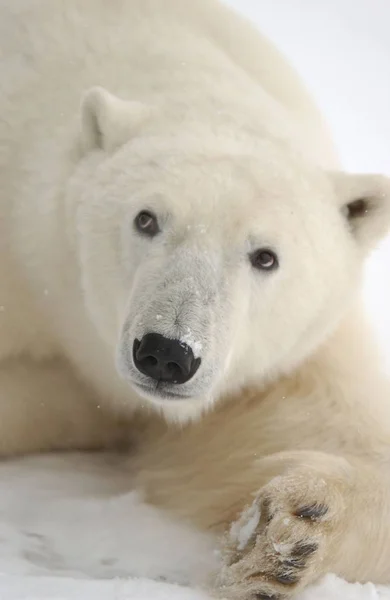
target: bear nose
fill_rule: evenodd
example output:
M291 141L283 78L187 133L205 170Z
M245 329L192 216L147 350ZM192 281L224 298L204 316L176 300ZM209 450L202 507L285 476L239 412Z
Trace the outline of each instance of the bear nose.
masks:
M195 358L192 349L186 344L178 340L167 338L160 334L154 333L148 333L140 341L136 339L133 346L133 357L134 363L139 372L157 381L176 384L184 384L194 376L200 365L201 359Z

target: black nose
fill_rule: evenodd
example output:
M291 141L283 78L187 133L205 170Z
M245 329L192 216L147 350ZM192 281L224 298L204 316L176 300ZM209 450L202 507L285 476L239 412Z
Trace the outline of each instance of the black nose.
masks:
M141 341L135 339L133 347L133 357L136 368L143 374L157 381L178 384L183 384L190 380L195 374L199 367L201 361L200 357L195 359L192 349L186 344L178 340L169 339L159 334L153 333L149 333L143 337Z

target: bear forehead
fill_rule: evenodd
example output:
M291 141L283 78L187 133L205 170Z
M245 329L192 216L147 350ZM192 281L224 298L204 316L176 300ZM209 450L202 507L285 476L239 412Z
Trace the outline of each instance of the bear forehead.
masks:
M121 162L124 171L131 171L131 176L142 181L153 181L154 177L145 180L144 173L153 173L159 183L166 181L172 190L191 183L197 187L208 186L214 189L233 191L244 185L249 196L251 189L255 197L261 189L278 192L296 191L298 196L309 188L318 189L326 179L324 172L293 147L284 141L243 136L239 133L234 137L205 134L203 136L179 135L162 136L156 135L134 138L117 153L114 166L116 173Z
M328 203L332 188L325 172L284 148L279 149L267 144L254 152L253 148L242 145L224 148L221 141L217 148L207 148L203 152L196 148L187 148L185 152L180 146L161 153L158 148L149 148L150 152L140 152L131 147L124 148L103 173L105 183L110 182L116 187L131 188L142 197L177 202L180 207L188 205L194 208L211 207L215 208L222 202L226 209L247 208L272 210L280 206L286 207L291 206L307 208L307 199L310 198L310 207L313 211L315 203Z
M275 229L294 227L302 227L302 220L314 223L317 217L323 219L330 215L334 209L331 186L324 175L305 171L292 172L278 165L271 170L252 158L240 157L233 161L230 157L202 163L200 165L178 161L173 170L162 168L143 184L140 196L136 193L135 197L158 212L173 216L179 222L198 223L202 222L215 226L229 226L234 228Z

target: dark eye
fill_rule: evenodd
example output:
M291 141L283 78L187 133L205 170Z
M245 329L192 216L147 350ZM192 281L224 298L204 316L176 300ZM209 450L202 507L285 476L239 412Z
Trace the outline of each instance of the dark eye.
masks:
M260 270L270 271L276 269L278 266L278 259L276 255L272 250L266 249L260 249L252 253L249 258L253 267Z
M137 231L143 234L148 236L153 237L159 233L159 228L157 218L154 214L148 211L141 211L136 217L134 223Z

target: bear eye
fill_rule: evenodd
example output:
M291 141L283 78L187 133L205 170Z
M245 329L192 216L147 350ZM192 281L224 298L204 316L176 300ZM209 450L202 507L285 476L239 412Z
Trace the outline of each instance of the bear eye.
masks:
M134 222L136 227L137 231L143 234L148 236L153 237L159 233L159 229L157 217L152 213L148 211L141 211L136 217Z
M251 263L254 268L261 270L270 271L276 269L278 266L278 259L276 255L272 250L268 249L259 249L252 253L249 258Z

